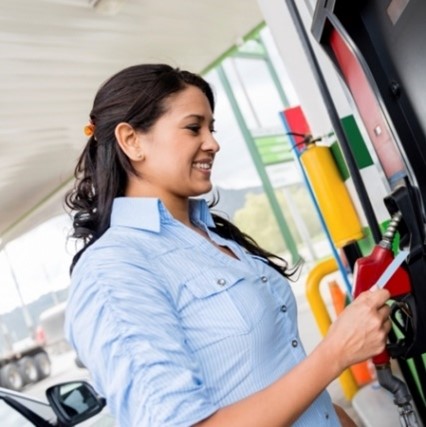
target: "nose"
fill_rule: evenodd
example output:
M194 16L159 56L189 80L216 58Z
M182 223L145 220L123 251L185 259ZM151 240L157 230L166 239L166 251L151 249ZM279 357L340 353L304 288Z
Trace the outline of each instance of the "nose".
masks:
M205 151L210 151L208 152L216 153L220 150L220 146L213 134L214 133L209 132L208 137L207 135L202 145L202 149Z

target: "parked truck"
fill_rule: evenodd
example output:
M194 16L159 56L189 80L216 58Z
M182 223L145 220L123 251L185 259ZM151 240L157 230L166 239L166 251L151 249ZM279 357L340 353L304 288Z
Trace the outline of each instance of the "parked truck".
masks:
M38 332L38 339L34 338L27 338L12 344L7 331L4 325L1 325L2 334L0 340L0 387L2 387L18 391L24 388L24 386L31 383L35 383L49 376L51 372L51 364L49 356L42 343L37 341L42 340L42 334Z

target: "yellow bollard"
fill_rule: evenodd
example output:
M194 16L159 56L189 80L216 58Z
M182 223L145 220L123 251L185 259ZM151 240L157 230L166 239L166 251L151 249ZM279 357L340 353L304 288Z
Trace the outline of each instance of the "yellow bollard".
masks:
M331 324L331 319L326 306L322 298L320 291L320 284L322 279L327 275L338 270L337 263L334 258L328 258L317 263L317 265L313 267L308 276L306 284L306 295L315 319L319 328L321 335L325 336ZM339 377L339 381L341 385L343 393L347 400L351 400L358 390L358 387L352 373L348 368Z

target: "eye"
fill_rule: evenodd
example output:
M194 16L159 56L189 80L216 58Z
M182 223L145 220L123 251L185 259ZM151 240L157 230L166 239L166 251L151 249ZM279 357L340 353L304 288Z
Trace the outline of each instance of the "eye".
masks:
M198 134L200 130L200 127L201 126L193 124L195 125L189 125L185 128L191 131L192 133L197 134Z
M212 133L216 133L216 129L214 128L210 128L210 132Z

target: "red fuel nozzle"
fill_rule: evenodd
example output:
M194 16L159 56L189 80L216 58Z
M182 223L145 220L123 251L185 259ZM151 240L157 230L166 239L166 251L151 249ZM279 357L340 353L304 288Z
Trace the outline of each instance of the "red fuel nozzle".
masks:
M381 242L375 247L370 255L356 260L354 270L354 279L353 294L355 299L362 292L370 289L378 280L382 281L381 275L393 261L394 255L391 249L397 227L402 215L398 212L393 217L385 233ZM407 426L418 426L417 418L411 404L411 396L405 383L392 374L390 363L390 354L386 348L383 352L373 357L372 360L376 368L377 380L381 386L392 393L394 397L394 403L398 406L400 414L401 425ZM408 273L402 266L399 266L394 273L385 284L384 287L390 291L391 299L402 299L408 294L412 294L412 289Z
M354 271L354 289L353 293L355 298L362 292L370 289L377 281L385 269L392 261L394 257L393 253L388 242L382 241L374 248L371 254L356 261ZM407 294L411 293L411 286L408 273L403 267L399 267L384 287L389 290L392 298L400 297ZM385 351L373 357L373 363L377 366L388 364L390 361L389 353L386 349Z
M376 245L371 254L356 261L354 271L354 288L353 293L355 298L362 292L370 289L377 281L385 269L392 261L394 257L392 250L381 243ZM408 273L403 267L399 267L398 269L389 280L385 286L390 292L392 297L396 297L411 293L411 286Z

